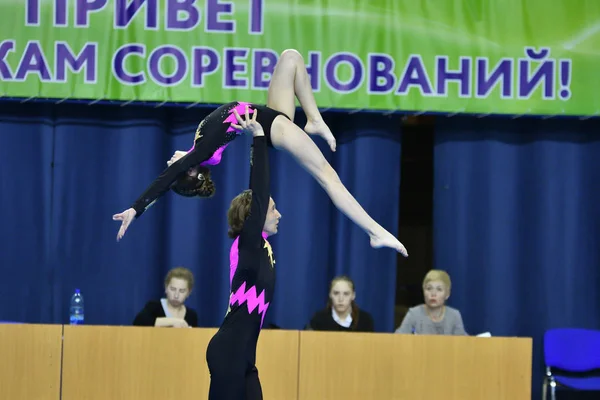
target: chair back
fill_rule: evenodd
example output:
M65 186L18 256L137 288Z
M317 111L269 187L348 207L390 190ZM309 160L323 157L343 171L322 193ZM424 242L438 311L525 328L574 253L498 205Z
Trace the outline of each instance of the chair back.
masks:
M572 372L583 372L600 369L600 331L594 330L575 328L559 328L546 331L544 337L544 349L545 365L549 367L553 367Z

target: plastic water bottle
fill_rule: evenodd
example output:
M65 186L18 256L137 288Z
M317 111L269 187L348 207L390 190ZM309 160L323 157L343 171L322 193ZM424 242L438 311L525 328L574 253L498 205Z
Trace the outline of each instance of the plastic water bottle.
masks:
M70 303L70 325L79 325L83 324L84 320L84 299L79 289L76 289L75 292L71 298Z

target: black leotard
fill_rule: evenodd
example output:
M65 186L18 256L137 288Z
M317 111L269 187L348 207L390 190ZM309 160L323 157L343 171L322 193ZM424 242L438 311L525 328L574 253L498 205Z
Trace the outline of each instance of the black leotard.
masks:
M266 137L254 138L250 186L252 197L249 216L244 223L243 229L232 245L230 256L231 262L231 288L228 312L220 328L211 340L207 349L207 361L211 377L209 400L262 400L262 392L255 363L257 342L264 319L272 299L275 282L274 260L271 247L263 230L270 200L270 182L267 141Z
M268 145L271 145L270 136L272 123L277 116L282 115L289 119L284 113L272 109L265 106L242 102L232 102L222 105L201 121L196 131L193 148L183 157L163 171L160 175L134 203L132 207L136 212L136 218L140 216L161 196L170 189L171 185L183 174L187 173L189 168L199 165L215 165L220 163L223 151L240 133L231 127L231 123L237 123L233 110L237 110L238 114L244 118L246 106L250 107L250 115L258 109L257 121L262 125Z

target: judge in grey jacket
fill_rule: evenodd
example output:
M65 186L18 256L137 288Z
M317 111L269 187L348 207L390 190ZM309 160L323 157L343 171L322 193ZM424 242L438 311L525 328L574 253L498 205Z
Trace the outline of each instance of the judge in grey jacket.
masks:
M465 330L460 312L456 309L445 305L446 300L450 297L451 281L449 276L445 271L439 270L431 270L426 275L423 282L424 304L410 308L403 320L400 326L395 332L405 334L448 335L467 335Z

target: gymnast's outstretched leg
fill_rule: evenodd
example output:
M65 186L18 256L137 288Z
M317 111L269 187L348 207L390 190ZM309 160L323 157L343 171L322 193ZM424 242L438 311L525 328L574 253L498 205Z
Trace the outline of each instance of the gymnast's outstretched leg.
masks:
M303 168L307 170L319 183L327 193L337 208L369 235L371 246L375 248L386 247L393 248L405 256L409 255L399 240L371 218L344 186L336 172L330 165L314 142L294 123L282 116L278 116L274 121L271 128L271 140L275 148L284 150L291 154ZM335 149L335 139L321 117L316 105L302 56L296 50L286 50L282 54L274 71L268 94L267 106L284 113L293 120L295 107L294 102L294 94L298 97L308 118L307 129L325 138Z

